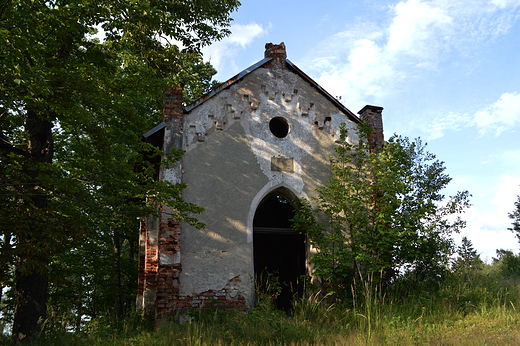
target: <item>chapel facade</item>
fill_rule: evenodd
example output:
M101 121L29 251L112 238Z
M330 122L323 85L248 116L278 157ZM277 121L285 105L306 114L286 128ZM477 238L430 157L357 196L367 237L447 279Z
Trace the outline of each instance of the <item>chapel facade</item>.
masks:
M141 221L138 299L138 308L162 320L191 309L201 309L212 300L225 307L246 310L254 306L255 278L266 272L276 273L284 288L277 302L280 308L286 308L294 294L301 294L300 275L312 274L308 262L312 252L304 236L292 229L290 220L294 214L294 200L316 197L316 189L326 183L331 174L329 161L340 138L340 125L344 124L349 130L349 141L357 141L354 130L362 120L367 120L374 130L371 140L375 146L383 143L382 107L366 106L355 115L286 58L285 44L266 44L265 58L238 74L190 105L182 106L182 89L171 89L164 93L164 122L144 134L144 139L165 151L182 148L185 156L173 166L159 165L158 179L189 184L183 194L184 200L205 207L205 212L197 218L206 225L206 229L197 229L187 224L168 219L169 211L163 207L159 217L149 217Z

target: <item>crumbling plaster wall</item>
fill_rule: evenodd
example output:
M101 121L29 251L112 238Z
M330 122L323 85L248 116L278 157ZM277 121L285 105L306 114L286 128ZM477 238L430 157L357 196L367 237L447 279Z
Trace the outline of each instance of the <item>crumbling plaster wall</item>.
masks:
M248 213L252 198L268 181L267 177L260 171L244 130L239 123L235 123L223 132L210 137L200 147L185 154L184 165L184 180L190 186L185 190L184 199L205 207L205 213L198 219L206 224L206 230L198 230L185 224L182 225L183 232L181 236L183 269L180 279L180 295L194 295L211 290L221 290L233 278L238 278L234 287L227 293L227 300L244 297L248 305L251 304L252 248L246 241L247 229L244 217Z
M297 197L314 198L316 188L325 183L330 174L329 157L333 154L334 144L339 138L339 125L344 122L349 129L356 126L334 105L301 77L287 69L270 69L258 68L239 81L195 108L185 116L183 145L186 152L181 166L164 169L163 177L177 182L182 172L182 181L189 183L184 195L185 200L202 206L207 209L199 219L207 225L207 230L198 230L186 224L182 224L180 259L182 263L179 296L197 296L205 292L222 291L229 295L228 299L244 298L247 306L251 306L254 288L253 282L252 229L253 216L262 198L275 188L282 186L292 191ZM269 121L275 117L283 117L289 122L290 132L285 138L276 138L269 129ZM288 159L292 166L276 171L272 169L272 158Z

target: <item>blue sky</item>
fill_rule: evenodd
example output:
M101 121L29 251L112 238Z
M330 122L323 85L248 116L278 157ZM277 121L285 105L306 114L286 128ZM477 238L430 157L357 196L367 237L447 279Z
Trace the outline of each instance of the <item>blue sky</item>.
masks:
M334 96L341 96L344 105L356 114L366 103L384 107L383 118L386 139L394 133L414 138L419 137L428 143L427 149L445 163L449 174L453 179L445 194L450 196L459 190L470 190L473 207L463 215L468 227L456 239L467 236L484 259L492 257L498 248L517 250L520 246L512 233L506 229L512 225L507 213L512 211L520 188L520 0L480 1L476 0L400 1L259 1L243 0L240 9L233 14L232 35L203 50L205 60L211 62L219 72L215 79L224 81L263 58L265 43L285 43L289 59Z

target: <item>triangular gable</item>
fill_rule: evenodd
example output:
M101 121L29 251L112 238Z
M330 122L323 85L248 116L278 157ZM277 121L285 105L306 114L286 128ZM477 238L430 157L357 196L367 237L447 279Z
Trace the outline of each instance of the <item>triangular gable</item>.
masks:
M265 58L244 70L238 74L224 82L189 105L184 108L184 112L189 112L202 104L225 89L238 82L243 78L258 68L264 67L274 59L271 58ZM303 79L317 89L320 94L321 94L331 102L339 109L348 116L350 120L356 123L361 123L361 119L358 117L323 88L288 59L284 59L288 67Z

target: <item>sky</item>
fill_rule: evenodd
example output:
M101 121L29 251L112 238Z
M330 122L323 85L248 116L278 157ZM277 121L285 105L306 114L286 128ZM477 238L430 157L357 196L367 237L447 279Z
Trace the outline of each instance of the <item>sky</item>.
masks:
M520 245L510 230L512 220L508 217L520 192L520 0L452 0L424 1L416 0L394 1L363 0L357 1L301 1L241 0L242 4L233 15L232 35L202 50L206 61L210 61L218 72L215 79L224 81L264 58L265 43L285 43L288 58L332 95L339 96L346 107L356 113L367 104L384 107L383 116L385 139L395 133L412 138L420 137L427 145L427 149L445 163L446 171L453 179L444 192L448 197L466 189L472 194L472 207L462 216L467 222L466 228L455 238L458 243L465 235L484 259L490 261L498 249L509 249L517 253Z

